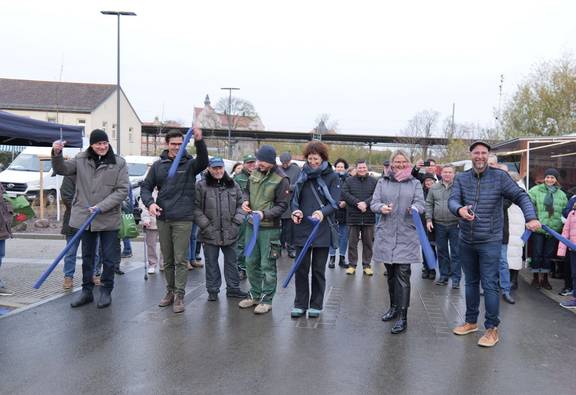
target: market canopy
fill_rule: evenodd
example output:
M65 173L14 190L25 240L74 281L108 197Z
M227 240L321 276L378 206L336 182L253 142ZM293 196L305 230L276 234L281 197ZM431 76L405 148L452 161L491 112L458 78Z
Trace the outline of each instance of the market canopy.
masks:
M84 126L79 126L63 125L50 122L42 121L16 115L4 111L0 111L0 144L8 145L31 146L51 146L54 141L60 139L60 132L62 129L62 136L66 143L66 147L82 148L82 139L84 132Z

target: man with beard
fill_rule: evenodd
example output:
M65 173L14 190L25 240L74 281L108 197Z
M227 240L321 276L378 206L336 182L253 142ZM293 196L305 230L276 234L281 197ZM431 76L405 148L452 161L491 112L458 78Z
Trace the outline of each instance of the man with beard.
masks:
M499 341L498 328L499 322L499 287L498 283L500 254L503 235L503 200L507 199L522 208L527 228L533 232L541 227L537 217L535 210L527 193L515 183L507 173L499 169L488 166L488 158L491 147L483 141L476 141L469 147L473 168L456 176L448 203L449 210L460 219L459 225L460 258L465 277L466 310L465 323L453 329L455 335L465 335L478 331L477 319L479 314L480 294L479 286L481 282L484 293L486 315L485 324L486 331L477 344L483 347L492 347Z

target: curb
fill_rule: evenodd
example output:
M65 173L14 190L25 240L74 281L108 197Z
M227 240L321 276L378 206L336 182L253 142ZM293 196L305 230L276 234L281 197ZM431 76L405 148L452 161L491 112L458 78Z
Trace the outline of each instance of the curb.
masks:
M13 238L20 239L32 239L53 240L65 240L65 236L60 234L39 233L35 233L31 232L32 233L13 233ZM131 241L144 241L144 237L140 235L136 238L131 239Z

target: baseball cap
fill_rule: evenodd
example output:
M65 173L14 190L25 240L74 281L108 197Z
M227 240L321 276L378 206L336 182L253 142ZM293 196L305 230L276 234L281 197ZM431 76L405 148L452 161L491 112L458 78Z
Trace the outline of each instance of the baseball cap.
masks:
M256 161L256 157L252 154L248 154L243 157L243 162L245 163L254 162Z
M222 158L218 157L212 157L209 161L209 167L224 167L224 162Z

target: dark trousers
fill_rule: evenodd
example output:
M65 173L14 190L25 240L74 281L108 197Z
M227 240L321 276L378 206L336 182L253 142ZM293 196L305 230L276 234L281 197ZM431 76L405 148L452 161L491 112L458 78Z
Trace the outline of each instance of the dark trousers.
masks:
M532 246L532 257L531 266L532 272L537 273L539 272L544 273L549 273L552 268L552 259L555 255L557 248L557 241L552 237L548 237L545 235L537 233L533 233L531 238Z
M446 280L451 276L454 283L459 283L461 278L461 268L459 256L459 230L457 225L447 226L438 223L434 223L435 236L439 265L441 279Z
M329 249L328 247L313 247L308 250L295 274L295 289L296 293L295 298L294 307L306 310L310 307L319 310L323 309L323 302L326 284L325 277L325 270ZM302 246L296 247L297 256L301 253ZM310 290L309 277L311 267L311 295Z
M399 309L405 309L409 308L411 283L410 284L411 268L411 264L385 264L387 272L387 279L391 305L395 306Z
M221 246L208 244L204 243L205 268L206 284L207 291L210 293L219 293L222 282L220 267L218 261L220 249L224 256L224 276L226 283L227 291L235 291L239 290L239 275L236 263L236 256L235 245Z
M93 232L87 229L82 235L82 287L86 290L92 291L94 287L93 277L94 275L94 264L98 240L100 237L101 251L101 259L103 267L101 278L101 288L111 293L114 285L114 273L116 265L119 265L120 259L120 252L121 248L117 230L111 231L107 231Z
M576 298L576 290L574 286L576 283L576 251L570 251L569 254L570 254L570 258L571 274L572 281L573 297Z
M296 251L293 243L294 235L294 224L291 218L285 219L284 218L280 220L282 225L281 238L281 245L286 248L288 252Z
M348 245L348 256L349 266L356 267L358 260L358 243L361 238L362 244L362 265L365 267L369 267L371 263L373 252L374 229L374 225L348 225L349 230Z
M460 239L460 256L465 278L465 287L466 307L465 322L473 324L477 323L479 313L480 297L480 282L484 291L485 312L485 328L487 329L498 326L500 322L499 317L499 265L502 246L501 242L494 242L474 244L469 244Z
M575 259L576 261L576 257L575 255L573 259L573 254L575 254L573 251L569 251L565 257L564 262L564 268L563 272L564 280L564 288L567 289L573 289L574 279L573 281L574 272L572 269L572 263Z

